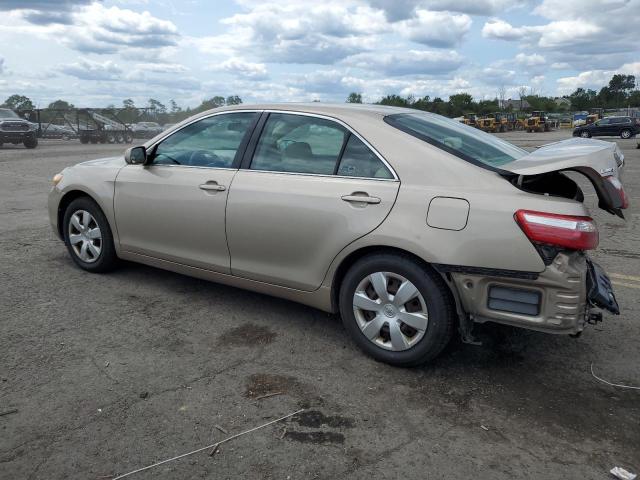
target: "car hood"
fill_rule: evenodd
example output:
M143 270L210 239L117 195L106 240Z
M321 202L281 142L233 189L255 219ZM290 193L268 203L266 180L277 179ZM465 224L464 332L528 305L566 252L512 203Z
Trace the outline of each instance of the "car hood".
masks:
M122 167L126 165L123 155L117 156L104 158L82 162L74 166L87 167L116 167L114 168Z
M573 138L545 145L527 155L499 167L504 171L520 176L542 175L559 171L575 171L581 173L589 179L594 187L599 199L599 207L623 218L622 209L627 208L628 202L620 178L620 172L624 165L624 155L615 142L608 142L599 140L579 138Z

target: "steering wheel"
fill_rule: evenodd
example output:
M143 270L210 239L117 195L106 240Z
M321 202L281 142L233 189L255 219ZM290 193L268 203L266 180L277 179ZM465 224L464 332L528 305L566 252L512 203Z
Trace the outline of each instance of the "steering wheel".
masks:
M188 161L188 165L195 166L207 166L212 167L223 166L224 164L223 160L217 155L205 150L194 150L189 156Z

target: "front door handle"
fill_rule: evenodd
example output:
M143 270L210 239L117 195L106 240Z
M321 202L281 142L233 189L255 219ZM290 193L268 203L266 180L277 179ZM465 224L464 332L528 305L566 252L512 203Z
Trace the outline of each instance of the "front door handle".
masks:
M211 181L203 184L200 184L199 187L201 190L212 191L223 191L227 189L224 185L220 185L216 182L215 181Z
M354 192L353 194L349 195L342 196L341 199L346 202L353 203L358 203L377 204L381 203L381 198L369 196L366 192Z

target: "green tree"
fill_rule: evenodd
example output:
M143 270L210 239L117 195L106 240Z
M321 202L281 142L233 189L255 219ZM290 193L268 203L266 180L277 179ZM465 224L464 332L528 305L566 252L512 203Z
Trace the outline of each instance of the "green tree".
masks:
M449 115L455 117L474 110L474 105L473 98L470 94L466 93L460 93L449 96Z
M410 107L410 101L409 96L407 99L395 94L391 94L393 95L388 95L384 97L377 103L383 105L403 107Z
M351 92L353 93L350 93L346 100L346 103L359 103L359 104L363 103L362 101L362 97L361 93Z
M594 107L596 102L597 94L595 90L590 89L586 89L579 87L574 92L569 95L569 100L570 98L572 108L578 110L588 110Z
M66 101L60 99L50 103L48 106L49 109L68 110L75 108L74 105Z
M148 100L148 107L155 115L162 114L166 113L167 110L165 105L163 104L159 101L155 99L152 98Z
M614 74L609 82L608 87L610 93L617 103L616 107L620 107L624 106L626 98L635 87L635 75Z
M27 97L22 95L14 94L7 98L1 107L9 108L13 110L31 110L35 108L31 100Z
M243 103L241 98L237 95L231 95L233 96L228 96L225 101L226 103L226 105L239 105Z

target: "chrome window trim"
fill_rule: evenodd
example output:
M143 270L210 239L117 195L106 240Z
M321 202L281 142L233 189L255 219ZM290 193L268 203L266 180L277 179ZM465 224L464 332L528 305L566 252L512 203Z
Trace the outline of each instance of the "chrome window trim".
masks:
M248 169L239 169L248 172L275 174L315 177L337 178L342 179L359 180L388 182L399 183L399 180L394 178L395 179L378 178L370 177L346 176L329 174L317 174L313 173L291 172L275 171L267 170L260 170Z
M295 172L285 172L261 170L252 170L253 171L260 171L270 173L276 173L296 175L358 179L393 182L399 182L400 180L395 170L389 163L368 141L345 122L337 118L327 115L308 112L301 112L293 110L263 109L238 109L236 110L227 110L213 113L196 118L174 130L170 130L167 134L150 144L147 148L147 150L154 148L165 139L186 127L198 121L206 119L211 117L225 114L242 113L279 113L313 117L336 122L364 143L389 170L393 174L394 179L386 179L370 177L344 176L324 174L315 174ZM165 165L165 166L194 168L237 170L238 169L223 167L208 167L177 165ZM247 170L251 170L250 168L244 169L240 167L239 169Z

